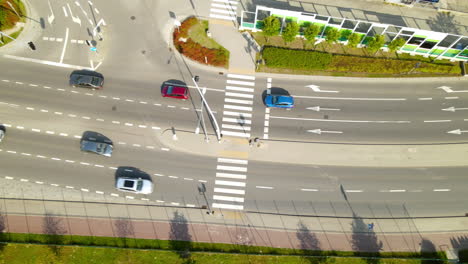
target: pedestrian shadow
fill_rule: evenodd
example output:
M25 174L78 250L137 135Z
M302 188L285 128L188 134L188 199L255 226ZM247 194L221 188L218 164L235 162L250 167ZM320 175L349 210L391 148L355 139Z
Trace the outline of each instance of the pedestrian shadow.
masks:
M184 215L176 210L173 217L170 221L170 238L169 245L170 243L170 248L177 251L178 255L182 258L187 260L187 263L190 263L190 253L192 246L192 238L189 232L188 222Z
M317 238L315 234L311 232L305 224L300 220L297 225L298 227L297 231L296 236L300 243L300 247L302 255L320 255L320 243ZM303 257L303 260L309 263L327 263L327 256L319 256L317 257Z
M129 240L134 238L135 235L134 228L131 221L128 220L130 219L124 218L118 218L114 223L115 228L118 239L117 243L119 247L129 247Z
M45 243L47 244L50 249L56 256L60 255L61 251L61 245L63 245L64 240L64 236L67 232L62 223L62 219L54 216L50 212L46 212L44 219L43 226L43 233L47 235Z
M374 224L372 223L365 223L363 219L354 213L353 212L352 235L352 248L356 255L362 256L364 251L367 258L365 258L366 263L373 264L380 263L380 251L382 250L383 244L377 237L373 230Z
M422 239L421 243L421 247L420 251L422 259L420 263L423 264L440 264L447 263L443 260L437 260L444 257L439 254L435 246L431 241L426 239Z

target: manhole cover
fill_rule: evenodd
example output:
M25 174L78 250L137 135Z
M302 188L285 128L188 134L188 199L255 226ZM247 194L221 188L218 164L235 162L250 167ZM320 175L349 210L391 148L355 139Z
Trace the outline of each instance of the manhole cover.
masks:
M132 19L130 20L135 20L137 18L134 16L129 17Z
M329 119L329 116L328 115L324 115L324 119Z
M142 50L141 53L144 54L146 53L146 50Z

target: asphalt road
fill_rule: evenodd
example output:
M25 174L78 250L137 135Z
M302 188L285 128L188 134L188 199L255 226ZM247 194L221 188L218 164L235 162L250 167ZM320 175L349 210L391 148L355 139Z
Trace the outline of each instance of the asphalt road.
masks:
M195 131L198 122L201 100L191 80L192 74L201 76L199 86L207 88L206 98L220 123L225 103L226 71L215 72L196 67L171 51L166 43L171 25L170 11L178 17L192 12L190 5L178 3L142 1L138 4L120 1L109 9L103 1L95 1L92 6L52 2L54 20L49 24L51 12L48 3L34 4L35 12L48 22L36 41L39 50L33 52L25 48L5 53L16 57L0 57L0 68L5 69L0 75L0 122L8 125L6 138L0 145L1 177L12 177L107 193L118 193L114 187L115 170L123 166L136 167L152 176L155 183L155 192L145 198L172 203L198 205L207 204L197 189L200 183L206 183L208 200L212 197L215 178L216 159L206 156L198 156L171 150L158 140L158 135L176 130ZM455 130L468 130L464 114L468 105L467 95L463 91L467 89L468 80L438 79L403 79L381 80L275 76L261 74L255 79L252 116L252 136L264 136L265 107L262 101L270 77L273 92L283 89L295 97L296 106L293 110L270 109L268 139L316 142L365 144L423 144L464 143L468 141L468 133L446 133ZM412 215L459 215L465 213L467 185L464 181L465 167L438 167L440 163L428 168L372 168L300 166L278 163L250 162L244 203L245 210L330 215L348 215L354 212L365 216ZM115 145L114 155L110 158L79 152L79 139L84 131L100 132L113 140ZM97 70L105 75L105 89L97 91L68 87L68 75L76 68L98 66ZM161 85L166 82L190 86L191 100L184 101L162 98L160 94ZM107 22L100 35L88 35L102 17ZM87 45L78 41L92 38L97 42L98 53L92 53ZM208 122L208 133L215 133Z

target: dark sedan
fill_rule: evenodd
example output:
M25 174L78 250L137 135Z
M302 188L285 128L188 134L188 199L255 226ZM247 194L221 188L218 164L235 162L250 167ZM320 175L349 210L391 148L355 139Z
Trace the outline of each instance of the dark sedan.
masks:
M69 82L72 87L80 87L94 89L102 89L103 87L104 80L104 76L100 73L94 71L82 70L78 70L71 73Z

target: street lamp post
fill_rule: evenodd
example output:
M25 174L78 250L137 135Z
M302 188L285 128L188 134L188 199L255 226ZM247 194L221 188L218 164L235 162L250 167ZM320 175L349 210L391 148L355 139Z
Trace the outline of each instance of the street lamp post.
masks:
M210 108L202 92L199 87L197 82L199 81L199 76L194 76L192 79L202 99L203 103L202 107L204 105L205 105L210 116L213 121L215 128L216 135L219 143L220 141L221 143L221 135L219 127L215 117Z
M198 187L198 189L199 193L203 195L206 203L207 205L207 210L208 208L207 214L212 214L215 212L213 211L212 211L209 205L209 203L206 196L206 187L204 183L201 183Z

